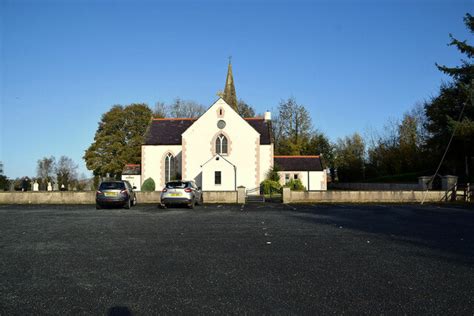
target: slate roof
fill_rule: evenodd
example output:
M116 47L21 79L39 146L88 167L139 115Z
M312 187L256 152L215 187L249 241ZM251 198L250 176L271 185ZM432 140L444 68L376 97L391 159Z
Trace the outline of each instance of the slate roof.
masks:
M274 164L278 166L282 171L323 171L323 168L320 156L274 156Z
M122 174L123 175L140 175L141 173L141 165L139 164L126 164L123 169Z
M181 145L181 134L194 123L198 119L192 118L194 119L153 119L149 126L148 130L145 136L145 145Z
M263 145L267 145L272 143L272 130L271 121L266 121L262 118L244 118L260 135L260 144Z
M198 119L196 118L174 118L170 119L153 119L150 124L146 133L145 138L144 145L181 145L181 135ZM260 135L260 145L267 145L272 143L271 125L271 121L267 122L262 118L244 118Z

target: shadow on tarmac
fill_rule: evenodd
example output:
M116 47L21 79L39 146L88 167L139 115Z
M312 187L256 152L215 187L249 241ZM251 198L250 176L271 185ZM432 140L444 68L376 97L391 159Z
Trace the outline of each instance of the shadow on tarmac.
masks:
M406 243L420 247L425 247L448 254L455 255L445 259L458 263L472 265L474 261L474 212L468 208L446 206L428 205L423 206L415 205L308 205L297 207L288 215L303 221L320 225L329 225L372 234L401 243Z

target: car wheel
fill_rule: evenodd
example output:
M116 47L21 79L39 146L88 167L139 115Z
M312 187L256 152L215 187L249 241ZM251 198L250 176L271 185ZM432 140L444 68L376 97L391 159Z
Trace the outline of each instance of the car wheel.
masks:
M98 204L96 204L96 210L99 210L103 208Z
M126 202L125 207L125 209L130 209L131 207L131 205L132 203L130 199Z
M136 195L133 200L133 206L136 206L137 204L137 200Z

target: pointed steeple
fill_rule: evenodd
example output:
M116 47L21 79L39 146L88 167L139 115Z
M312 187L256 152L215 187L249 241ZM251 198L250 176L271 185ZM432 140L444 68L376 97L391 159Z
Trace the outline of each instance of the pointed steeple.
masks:
M231 57L229 57L228 71L224 91L222 97L226 103L230 105L236 112L238 112L237 101L236 93L234 83L233 76L232 72Z

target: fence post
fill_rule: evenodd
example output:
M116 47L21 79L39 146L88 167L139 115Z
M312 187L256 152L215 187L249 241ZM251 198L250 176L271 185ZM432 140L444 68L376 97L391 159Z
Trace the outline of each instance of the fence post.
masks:
M470 188L470 183L468 183L466 184L465 193L465 202L470 202L471 191Z
M456 201L457 197L457 182L456 182L453 187L453 189L451 197L451 201Z

